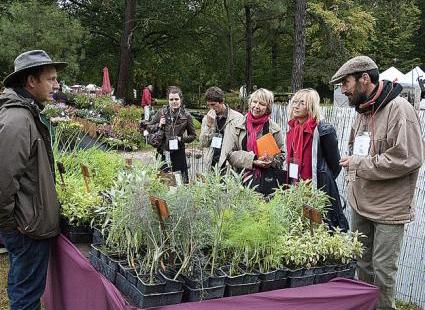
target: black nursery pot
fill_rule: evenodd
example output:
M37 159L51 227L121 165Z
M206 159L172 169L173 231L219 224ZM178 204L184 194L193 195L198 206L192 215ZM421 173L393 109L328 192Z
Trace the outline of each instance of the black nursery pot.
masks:
M292 287L290 288L305 286L314 284L314 280L315 276L312 269L308 269L301 268L297 269L291 270L289 272L289 287Z
M183 301L189 301L187 302L206 300L218 298L222 298L224 294L225 288L225 275L222 271L218 269L213 276L208 276L204 278L200 279L195 279L189 276L181 276L184 281L184 288ZM209 272L206 274L210 274Z
M225 297L236 296L255 293L259 292L261 281L258 280L258 273L245 273L235 276L229 276L228 271L229 273L230 266L225 266L220 269L226 274L225 282L226 288L224 294Z
M93 233L91 228L89 225L79 226L74 225L70 224L68 220L62 217L60 222L61 228L61 232L73 243L92 243L92 239Z
M136 286L132 284L122 275L118 273L116 280L116 286L123 294L127 296L133 306L144 308L163 306L180 303L183 295L183 291L172 292L168 292L153 294L143 294Z

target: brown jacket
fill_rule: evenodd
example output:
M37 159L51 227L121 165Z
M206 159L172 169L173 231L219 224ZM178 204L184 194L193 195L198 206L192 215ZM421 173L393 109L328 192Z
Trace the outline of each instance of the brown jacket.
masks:
M59 204L56 195L54 177L52 172L53 160L48 129L41 121L38 107L33 100L19 95L11 89L6 89L4 93L0 95L0 215L0 230L7 230L17 228L23 233L35 239L43 239L56 236L60 232L59 221Z
M213 137L216 132L216 123L211 128L207 124L207 115L204 115L202 122L201 131L199 139L202 147L206 148L206 157L205 159L207 167L210 167L213 159L213 152L214 152L212 147L210 147ZM229 128L235 124L241 119L244 118L242 114L234 110L227 106L227 116L226 121L224 127L224 131L223 140L224 142L224 137L229 133Z
M365 131L371 132L369 155L365 156L354 155L350 163L348 174L349 183L348 188L348 201L350 206L361 215L375 222L386 224L401 224L411 222L414 218L414 207L413 198L419 170L424 159L424 147L419 119L413 107L404 98L396 97L381 110L377 112L373 120L369 114L359 114L353 124L349 140L349 146L352 150L355 137Z
M147 127L151 130L155 130L158 128L161 117L164 116L167 122L161 128L164 132L165 137L161 146L161 150L168 150L168 141L173 137L180 137L179 148L184 148L184 144L192 142L196 139L196 133L191 114L184 109L183 105L175 116L170 110L170 107L167 105L162 108L157 112L149 123Z
M252 169L255 153L242 150L242 143L247 133L246 126L246 115L240 119L233 125L228 127L226 134L223 141L221 155L218 164L221 168L227 159L234 170L241 169ZM283 150L284 148L284 141L282 132L279 126L274 121L270 120L269 131L274 137L279 148ZM261 138L262 132L257 138Z

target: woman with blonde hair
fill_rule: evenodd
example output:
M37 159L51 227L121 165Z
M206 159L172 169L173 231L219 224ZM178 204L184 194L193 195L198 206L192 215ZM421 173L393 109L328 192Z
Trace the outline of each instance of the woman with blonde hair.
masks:
M257 140L266 134L271 133L279 149L284 148L284 141L282 132L279 126L270 119L274 97L273 93L266 89L260 88L251 94L248 101L249 109L248 113L231 127L228 128L229 132L224 138L218 166L222 168L227 161L235 171L245 171L245 175L246 184L252 186L259 192L265 195L269 195L279 184L283 182L283 177L279 173L284 171L279 167L279 161L275 158L268 156L260 156L258 151ZM276 181L280 178L280 182Z
M289 124L289 129L286 134L287 162L290 182L295 183L300 180L311 180L314 187L322 190L330 196L330 203L325 221L331 230L337 227L344 231L348 231L348 223L344 214L336 181L341 169L339 164L340 156L335 128L332 125L325 122L320 119L320 96L314 89L308 88L297 91L290 100L288 111Z

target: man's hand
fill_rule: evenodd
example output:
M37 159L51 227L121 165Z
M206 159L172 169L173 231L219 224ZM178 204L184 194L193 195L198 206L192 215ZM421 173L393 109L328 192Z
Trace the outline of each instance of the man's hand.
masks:
M216 113L215 110L211 109L207 114L207 125L208 127L212 127L214 125L216 117Z
M339 162L340 166L341 166L347 169L349 168L349 165L352 158L352 156L345 156L341 158Z
M161 126L165 125L166 121L165 117L163 115L160 119L159 125Z

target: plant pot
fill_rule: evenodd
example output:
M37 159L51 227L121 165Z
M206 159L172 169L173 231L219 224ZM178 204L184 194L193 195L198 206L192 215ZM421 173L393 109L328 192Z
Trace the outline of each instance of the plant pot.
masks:
M265 273L259 272L259 280L261 280L260 288L259 291L262 292L268 291L275 290L280 288L281 284L280 278L277 278L278 275L278 270L272 270L274 271L264 272ZM282 273L279 273L280 277Z
M296 269L289 269L288 272L288 277L299 277L303 275L304 275L305 269L303 268L298 268Z
M290 287L292 288L306 286L314 284L315 275L313 274L311 275L306 275L300 276L290 277Z
M92 243L92 237L93 233L92 230L89 225L80 226L76 226L69 223L67 219L62 218L61 221L61 232L73 243Z
M325 272L318 274L316 274L314 280L314 284L324 283L328 282L332 279L336 277L338 272L336 271L333 271L329 272Z
M221 270L217 270L216 275L207 277L202 279L194 279L188 276L182 276L184 283L184 288L183 301L196 301L212 299L219 298L223 297L225 289L225 275Z
M174 280L175 272L174 270L170 270L164 271L160 270L159 272L159 276L166 282L165 289L166 292L171 292L182 291L183 289L183 285L184 281L183 281L181 276L178 277L178 279Z
M224 266L220 268L226 276L225 280L226 286L224 294L225 297L236 296L247 294L256 293L258 292L260 287L261 281L258 281L258 273L243 273L239 275L233 276L229 276L230 266ZM238 268L239 273L244 271L240 268Z
M230 284L226 284L224 295L226 297L236 296L248 294L258 293L260 287L261 281L257 281L253 283L239 284L232 285Z
M162 293L166 292L166 281L159 276L155 275L154 274L154 278L152 282L149 281L150 275L146 274L142 275L137 276L136 286L144 295Z
M93 228L92 241L93 244L96 245L104 245L105 243L105 238L101 231L97 228Z
M351 268L347 268L349 269L344 269L337 272L337 276L340 277L350 279L354 279L355 273L355 269Z
M183 291L153 294L143 294L137 287L132 284L121 274L117 274L116 283L117 288L129 299L132 305L143 308L162 306L180 303L183 295Z

